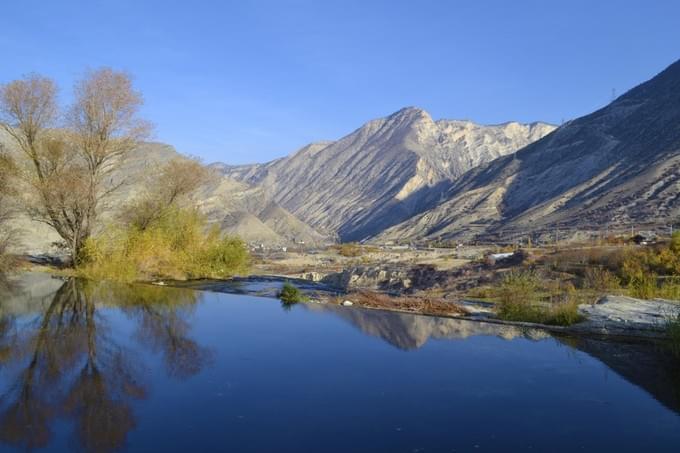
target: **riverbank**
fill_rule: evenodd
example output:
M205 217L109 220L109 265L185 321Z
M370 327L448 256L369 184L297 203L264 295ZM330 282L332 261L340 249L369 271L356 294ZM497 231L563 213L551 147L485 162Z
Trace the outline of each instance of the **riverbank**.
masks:
M666 334L668 320L680 313L680 303L661 300L650 301L615 295L604 296L594 303L578 305L578 311L583 317L583 321L567 326L551 325L538 323L504 320L497 317L494 304L482 301L463 299L456 301L415 296L397 296L370 291L359 291L345 292L323 283L273 276L251 276L226 280L206 280L177 282L163 281L162 285L224 293L276 298L283 284L288 281L297 287L307 296L306 301L301 303L333 305L348 309L358 308L459 319L524 328L536 328L555 333L582 335L592 335L631 338L664 338Z

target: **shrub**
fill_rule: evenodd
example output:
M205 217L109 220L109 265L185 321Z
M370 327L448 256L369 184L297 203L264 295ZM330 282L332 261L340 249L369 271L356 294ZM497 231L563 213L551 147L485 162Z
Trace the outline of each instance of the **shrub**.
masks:
M307 297L296 287L292 284L288 282L285 282L278 296L283 303L288 305L306 301Z
M577 300L571 300L564 303L555 304L550 307L545 314L543 323L551 325L557 325L566 326L574 324L582 320L583 316L579 314L578 309L579 304Z
M499 292L500 300L497 311L499 318L510 321L515 321L548 324L553 325L570 325L580 321L582 317L578 312L579 299L575 287L569 282L558 282L550 295L550 299L556 298L561 301L556 303L542 304L538 301L539 297L540 281L534 272L527 271L511 271L504 278Z
M223 278L246 272L249 262L249 255L244 243L239 239L231 237L223 237L217 228L207 229L204 217L194 210L185 210L171 207L166 213L143 230L133 226L110 231L108 235L89 239L84 248L84 263L78 268L78 272L85 277L126 281L166 278L178 279L199 278Z
M512 304L535 300L537 295L537 291L539 287L539 280L534 272L530 271L520 271L514 270L509 272L504 276L499 293L500 303Z
M498 314L501 319L513 321L541 322L540 309L536 306L537 292L539 285L538 279L534 273L529 271L513 271L508 272L504 277L499 292L499 299Z
M620 280L612 273L609 270L598 267L586 267L583 283L583 287L586 289L591 289L597 291L604 292L620 288Z

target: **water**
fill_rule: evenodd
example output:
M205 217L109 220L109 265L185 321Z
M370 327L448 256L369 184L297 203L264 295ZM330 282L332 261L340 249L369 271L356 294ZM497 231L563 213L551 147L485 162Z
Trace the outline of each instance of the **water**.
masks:
M553 338L541 331L516 329L456 320L301 304L286 311L275 299L146 286L96 285L91 283L53 279L41 274L26 274L3 296L0 306L0 446L2 450L88 451L389 452L517 451L680 451L680 371L656 345Z

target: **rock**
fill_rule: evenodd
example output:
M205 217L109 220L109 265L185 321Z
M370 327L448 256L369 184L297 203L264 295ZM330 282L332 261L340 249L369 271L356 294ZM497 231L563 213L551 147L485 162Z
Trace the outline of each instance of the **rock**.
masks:
M318 272L306 272L308 273L303 273L301 276L302 279L307 280L314 282L318 282L322 281L325 276L325 275Z
M345 290L354 289L397 290L408 288L412 285L408 269L393 268L389 267L385 268L378 266L358 266L345 269L341 272L327 275L322 280L322 282L331 286Z
M607 295L595 304L584 304L579 306L579 312L588 319L576 327L580 330L611 334L625 334L654 336L664 332L667 320L680 313L680 304L673 302L658 299L654 300L644 300L623 296Z
M342 305L345 306L353 306L353 302L349 301L350 300L346 300L342 302Z

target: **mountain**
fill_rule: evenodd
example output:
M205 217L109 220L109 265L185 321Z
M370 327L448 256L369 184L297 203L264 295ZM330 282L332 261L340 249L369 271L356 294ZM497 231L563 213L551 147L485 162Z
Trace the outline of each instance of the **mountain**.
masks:
M467 121L433 120L428 113L420 109L410 107L401 110L387 117L371 121L338 141L312 143L292 155L263 164L232 166L221 164L215 166L227 176L256 187L262 187L275 202L315 229L329 235L336 235L343 241L358 240L371 236L410 217L419 211L423 200L438 195L442 189L469 170L499 157L508 155L551 132L555 127L544 123L521 124L514 122L491 126L483 126Z
M678 219L680 212L680 60L650 80L632 89L605 107L593 113L569 122L550 134L509 156L505 156L473 169L450 185L442 199L427 199L426 211L387 230L379 236L379 240L425 238L479 237L500 237L504 235L544 231L557 226L572 228L601 229L606 226L647 225L664 225Z

